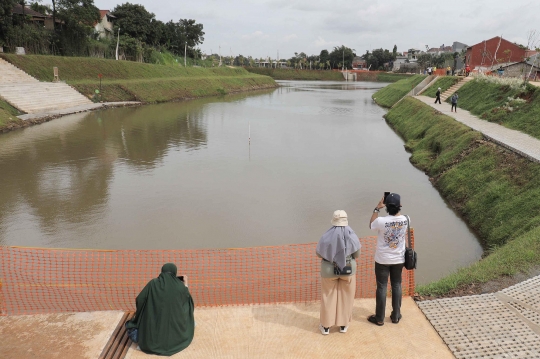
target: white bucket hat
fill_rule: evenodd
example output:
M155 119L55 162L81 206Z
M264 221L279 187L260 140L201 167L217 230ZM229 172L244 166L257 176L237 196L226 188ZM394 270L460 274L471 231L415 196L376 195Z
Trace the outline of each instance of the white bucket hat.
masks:
M347 213L343 210L337 210L333 213L333 217L331 223L334 226L348 226L348 224Z

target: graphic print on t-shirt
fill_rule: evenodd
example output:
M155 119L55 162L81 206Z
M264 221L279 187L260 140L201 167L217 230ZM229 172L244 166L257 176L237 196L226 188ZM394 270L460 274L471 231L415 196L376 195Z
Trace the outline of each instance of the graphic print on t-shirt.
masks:
M386 246L392 249L396 249L401 241L405 236L405 232L407 228L407 221L394 221L385 223L384 238Z

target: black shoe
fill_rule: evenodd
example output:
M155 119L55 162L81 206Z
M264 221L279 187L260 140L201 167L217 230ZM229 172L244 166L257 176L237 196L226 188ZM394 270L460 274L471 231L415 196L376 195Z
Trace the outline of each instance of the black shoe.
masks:
M400 320L402 317L402 315L400 314L397 319L392 316L392 315L390 316L392 323L397 324L398 324Z

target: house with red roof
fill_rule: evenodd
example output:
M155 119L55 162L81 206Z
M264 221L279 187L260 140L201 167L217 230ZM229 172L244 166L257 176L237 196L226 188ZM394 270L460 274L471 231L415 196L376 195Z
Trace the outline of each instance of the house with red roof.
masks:
M492 68L495 65L505 63L516 63L524 61L529 56L534 54L534 51L527 50L523 47L497 36L468 47L467 46L465 61L472 70L480 70Z

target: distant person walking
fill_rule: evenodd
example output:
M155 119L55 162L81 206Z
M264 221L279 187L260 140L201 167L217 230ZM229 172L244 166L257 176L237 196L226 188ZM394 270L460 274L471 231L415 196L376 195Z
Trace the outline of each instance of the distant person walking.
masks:
M323 335L329 335L330 327L339 326L341 333L346 333L351 320L356 286L356 259L360 254L361 245L356 234L349 226L346 212L342 210L336 210L331 221L332 226L319 240L316 250L317 256L321 258L321 301L319 329Z
M458 99L459 97L457 91L456 94L455 92L451 98L451 112L457 112L457 105Z
M401 320L402 316L400 311L402 298L402 270L404 266L405 244L408 226L407 216L401 215L400 195L396 193L390 193L387 197L380 200L373 212L370 222L370 229L377 231L377 243L375 255L375 271L377 287L376 294L376 313L368 317L368 321L379 326L384 325L388 279L390 277L392 292L392 312L390 316L392 323L397 324ZM386 206L388 216L382 217L378 217L379 211Z
M431 75L432 73L432 67L428 67L427 69L428 75Z
M465 68L466 77L468 77L470 73L471 70L469 65L467 64Z
M440 98L441 92L441 88L439 87L436 93L436 97L435 104L438 102L440 104L441 104L441 100Z

